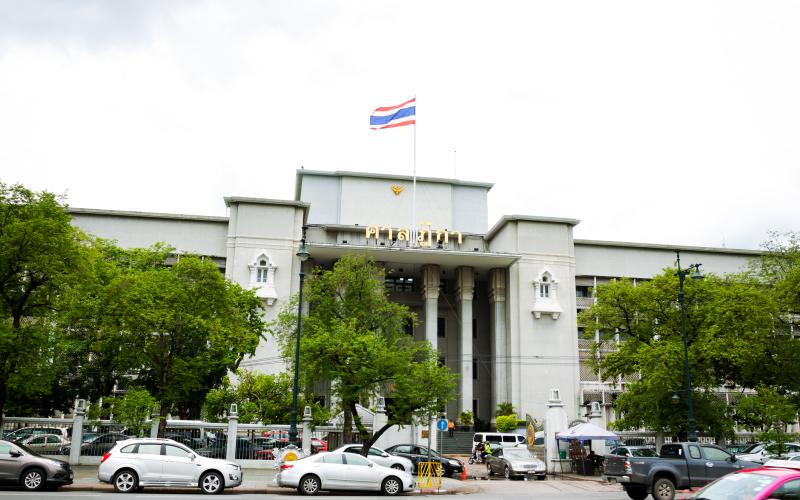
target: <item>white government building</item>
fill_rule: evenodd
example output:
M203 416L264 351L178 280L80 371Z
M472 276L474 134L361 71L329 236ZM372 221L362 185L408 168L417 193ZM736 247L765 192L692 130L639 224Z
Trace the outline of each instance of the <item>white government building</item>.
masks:
M367 253L386 269L386 287L392 300L408 305L420 320L413 332L415 339L431 341L450 370L460 374L459 398L448 406L447 415L455 418L460 411L473 410L479 419L489 422L498 402L511 402L522 418L526 413L543 421L552 389L558 389L568 418L582 418L590 401L598 401L604 409L603 424L614 419L610 406L616 393L624 389L624 379L614 384L602 381L588 366L589 344L577 322L577 311L592 304L591 288L614 277L648 279L674 264L676 249L685 263L702 262L704 272L721 274L741 271L759 251L581 240L572 239L578 220L524 215L506 215L489 227L487 204L490 183L417 177L415 190L412 177L364 173L297 170L294 200L225 197L230 216L219 217L70 208L75 225L92 234L117 241L122 247L141 247L164 241L181 251L212 257L229 278L248 288L255 288L264 302L266 320L272 319L299 288L300 261L296 258L304 224L308 226L306 272L316 265L328 266L345 253ZM242 368L272 373L287 369L272 341L261 344L255 356L242 362ZM419 234L417 244L411 244L410 223L414 190Z

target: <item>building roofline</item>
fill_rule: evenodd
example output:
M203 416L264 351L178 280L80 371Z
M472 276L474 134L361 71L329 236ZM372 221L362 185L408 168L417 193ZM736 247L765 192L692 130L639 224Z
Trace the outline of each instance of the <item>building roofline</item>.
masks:
M228 222L229 217L212 216L162 213L150 212L129 211L98 209L71 207L67 207L67 211L71 214L79 214L137 218L151 218L160 219L183 220L210 222Z
M227 207L228 206L237 203L259 204L264 205L275 205L292 206L308 210L310 205L304 202L293 200L270 199L234 196L223 197Z
M711 253L738 254L758 256L765 252L759 250L743 249L736 249L712 247L660 244L611 241L575 239L573 245L594 246L621 247L627 247L641 249L684 251Z
M299 201L302 182L302 177L306 175L330 177L348 177L391 180L413 181L414 177L403 175L379 174L362 172L346 171L323 171L304 169L296 169L295 199ZM421 182L448 184L457 186L480 187L489 190L493 187L493 183L489 183L445 178L425 177L416 176L416 181Z
M539 216L515 215L505 215L500 218L490 230L486 233L485 238L487 241L492 239L496 233L500 231L507 223L516 221L531 222L539 222L570 225L571 226L577 226L581 221L577 219Z

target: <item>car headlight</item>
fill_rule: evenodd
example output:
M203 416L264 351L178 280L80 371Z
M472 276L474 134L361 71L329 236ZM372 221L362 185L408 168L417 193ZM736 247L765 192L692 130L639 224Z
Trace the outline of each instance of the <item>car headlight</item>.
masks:
M448 462L451 466L459 466L460 464L457 460L449 459Z
M241 468L238 464L230 463L227 464L231 469L236 470L240 470Z

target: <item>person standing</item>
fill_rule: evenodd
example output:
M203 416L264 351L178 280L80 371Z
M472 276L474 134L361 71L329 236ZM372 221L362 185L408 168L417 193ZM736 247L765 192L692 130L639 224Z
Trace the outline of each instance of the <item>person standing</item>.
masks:
M447 429L448 427L448 434L450 438L454 437L454 432L455 424L453 420L451 419L449 419Z

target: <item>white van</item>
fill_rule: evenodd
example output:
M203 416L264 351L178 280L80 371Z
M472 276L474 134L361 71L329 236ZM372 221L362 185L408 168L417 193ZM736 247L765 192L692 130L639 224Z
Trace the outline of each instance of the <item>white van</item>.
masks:
M503 447L511 447L526 444L526 436L518 434L512 433L486 432L476 432L473 437L472 453L474 454L476 445L481 442L489 442L493 449Z

